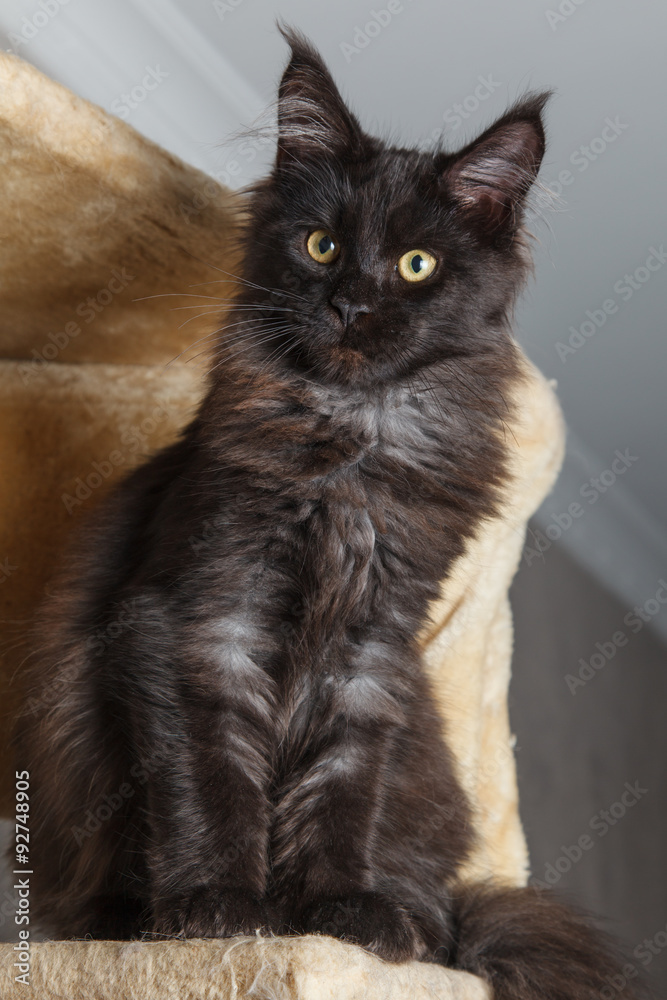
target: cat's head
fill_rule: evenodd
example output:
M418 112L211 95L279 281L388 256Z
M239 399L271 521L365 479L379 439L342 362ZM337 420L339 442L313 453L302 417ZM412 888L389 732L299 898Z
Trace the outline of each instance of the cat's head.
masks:
M367 385L392 383L450 357L494 351L494 339L505 339L508 316L529 264L521 227L524 202L539 168L545 144L541 113L549 94L532 94L516 104L478 138L457 153L425 152L391 146L365 133L342 99L319 54L298 33L285 32L293 52L280 84L278 100L278 150L273 172L255 191L246 241L245 276L256 286L246 297L266 301L272 339L265 340L267 354L320 380ZM284 297L261 292L261 288L284 291Z

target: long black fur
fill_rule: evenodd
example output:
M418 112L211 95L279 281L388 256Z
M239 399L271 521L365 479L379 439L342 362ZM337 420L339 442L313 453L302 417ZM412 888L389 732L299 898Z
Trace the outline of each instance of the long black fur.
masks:
M205 400L178 442L157 455L116 489L85 532L40 620L32 701L18 733L18 766L31 770L33 913L55 936L135 937L144 933L223 936L260 927L283 933L321 931L357 942L388 960L439 960L482 975L494 985L496 1000L590 1000L618 973L616 961L590 922L539 891L460 887L459 874L474 841L470 808L458 782L415 639L443 580L481 524L497 510L507 475L505 427L521 367L508 329L512 308L530 265L521 223L523 206L544 154L543 93L526 97L458 154L393 148L365 134L341 98L320 58L302 37L288 32L292 55L280 86L278 155L272 174L251 193L238 298L216 350ZM433 274L423 282L406 282L395 265L411 249L426 250L438 260ZM335 262L319 264L306 251L307 236L317 228L331 232L341 247Z

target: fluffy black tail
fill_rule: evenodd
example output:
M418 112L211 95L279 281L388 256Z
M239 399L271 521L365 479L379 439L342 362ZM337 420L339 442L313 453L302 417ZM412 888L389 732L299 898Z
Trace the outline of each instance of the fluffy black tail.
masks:
M596 928L590 917L558 901L550 891L532 888L502 889L484 886L463 888L456 902L455 918L456 952L453 965L486 979L492 985L494 1000L643 1000L651 994L640 981L637 967L617 956L612 942Z

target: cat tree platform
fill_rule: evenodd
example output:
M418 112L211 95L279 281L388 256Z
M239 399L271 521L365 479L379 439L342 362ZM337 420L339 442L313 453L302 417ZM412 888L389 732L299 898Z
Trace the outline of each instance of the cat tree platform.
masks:
M221 323L217 312L181 327L193 294L225 295L233 285L207 284L237 271L233 242L241 198L144 139L130 127L68 92L13 55L0 54L0 169L4 187L0 208L0 467L4 488L0 496L0 674L2 725L0 807L3 817L13 817L14 762L7 744L12 721L29 696L22 686L26 630L72 531L118 479L158 447L171 441L193 412L203 391L201 345L190 347ZM559 407L547 382L526 361L526 378L517 393L515 418L506 433L514 470L501 515L486 523L444 586L423 639L427 664L462 781L474 805L480 837L465 877L518 885L527 879L527 854L519 819L513 747L506 708L513 632L507 593L520 558L526 522L554 481L562 458L563 430ZM292 1000L380 1000L403 997L449 1000L489 1000L490 989L477 977L423 963L387 964L358 947L325 936L286 938L235 938L223 941L43 942L31 944L29 985L15 982L17 953L10 944L0 946L0 996L6 1000L241 1000L246 997Z

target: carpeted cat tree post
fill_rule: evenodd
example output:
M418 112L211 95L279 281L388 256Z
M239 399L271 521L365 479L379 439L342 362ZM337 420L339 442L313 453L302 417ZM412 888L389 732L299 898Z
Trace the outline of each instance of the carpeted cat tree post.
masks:
M174 437L193 412L203 390L201 345L188 348L221 322L217 309L182 327L183 321L200 311L182 307L215 302L195 295L226 296L235 285L215 283L237 269L232 246L240 199L140 136L130 127L66 91L14 56L0 54L0 475L0 684L2 688L1 815L14 816L14 763L6 741L18 709L31 710L21 686L26 630L70 534L116 479ZM563 433L559 408L546 381L526 362L527 378L518 395L516 417L508 433L515 473L501 516L487 523L447 581L424 639L427 660L462 781L476 809L480 839L467 873L471 879L490 877L510 885L526 882L527 856L518 814L513 749L506 704L512 642L508 589L520 557L527 520L553 482L561 461ZM30 945L29 985L15 982L17 953L10 945L0 946L0 996L43 1000L227 1000L248 997L387 1000L398 997L479 1000L491 997L487 986L476 977L422 963L386 964L358 947L326 937L238 938L223 941L97 942L44 942ZM57 689L41 697L58 698Z

